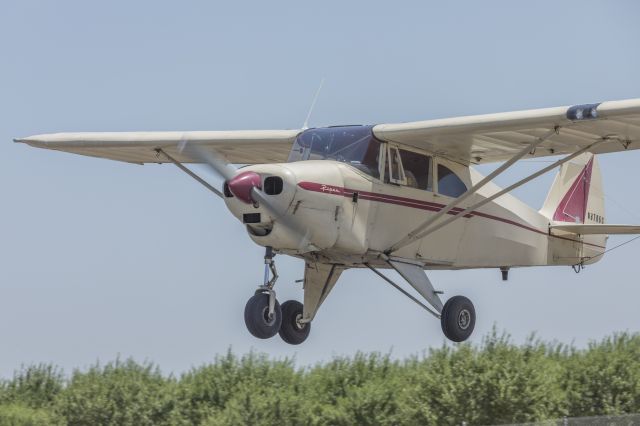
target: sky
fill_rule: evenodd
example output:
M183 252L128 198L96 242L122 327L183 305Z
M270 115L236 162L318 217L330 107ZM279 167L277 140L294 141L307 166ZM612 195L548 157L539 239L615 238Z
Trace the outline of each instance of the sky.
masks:
M177 374L210 361L230 348L241 354L254 349L277 358L292 357L302 366L361 351L389 352L400 359L444 344L440 323L366 269L345 272L314 320L310 338L301 346L289 346L277 337L266 341L253 338L245 328L242 309L263 277L263 249L252 243L241 224L229 214L221 200L170 165L133 165L32 148L11 142L14 137L61 131L300 129L320 80L326 79L310 121L311 126L397 122L640 97L640 58L638 54L640 2L605 1L308 2L112 1L108 2L19 0L0 3L0 237L0 377L8 377L22 364L50 362L69 370L122 357L156 362L164 372ZM513 269L508 282L501 282L499 270L439 271L428 274L447 297L462 293L474 302L478 318L471 342L479 343L494 326L522 343L532 332L544 340L582 345L619 331L638 332L637 308L640 290L636 271L640 241L621 247L577 275L568 267ZM640 223L638 151L601 156L608 223ZM304 264L299 260L278 256L278 300L303 299L300 284ZM554 176L548 174L516 190L515 195L539 209ZM504 186L546 164L526 161L496 180ZM610 237L610 247L629 237Z

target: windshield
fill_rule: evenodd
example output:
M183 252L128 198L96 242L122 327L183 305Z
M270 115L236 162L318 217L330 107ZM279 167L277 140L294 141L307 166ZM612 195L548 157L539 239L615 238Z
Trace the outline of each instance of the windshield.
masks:
M311 129L302 132L296 139L289 157L289 162L309 160L333 160L347 163L374 177L379 178L378 162L380 149L380 142L373 137L372 126L346 126L338 127Z

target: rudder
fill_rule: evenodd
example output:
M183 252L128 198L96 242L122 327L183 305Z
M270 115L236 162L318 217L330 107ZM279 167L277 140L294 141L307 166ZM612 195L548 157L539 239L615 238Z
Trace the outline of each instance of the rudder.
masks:
M601 173L596 156L590 153L585 153L562 165L550 189L540 213L547 217L552 223L564 222L593 224L605 222L604 198Z
M566 223L595 224L605 224L604 194L600 169L596 155L589 153L585 153L562 165L550 189L540 213L547 217L551 225ZM607 235L585 235L580 238L583 243L578 251L580 263L591 263L601 259L606 246Z

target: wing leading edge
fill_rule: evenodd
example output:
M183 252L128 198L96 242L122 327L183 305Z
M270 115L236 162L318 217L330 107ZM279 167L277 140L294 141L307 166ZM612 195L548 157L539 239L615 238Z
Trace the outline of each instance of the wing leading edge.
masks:
M186 142L214 150L228 162L238 164L249 164L286 162L293 142L301 130L251 130L247 131L201 131L179 132L90 132L43 134L14 140L35 147L55 150L95 157L140 164L169 162L166 158L157 154L156 149L160 148L179 161L187 164L195 161L180 152L179 145Z
M640 148L640 99L631 99L590 104L441 119L395 124L380 124L373 127L374 134L380 139L425 149L437 155L465 164L481 164L506 161L537 137L541 137L558 126L558 134L551 137L525 158L532 158L573 153L603 138L607 140L595 146L592 152L597 154L636 149Z

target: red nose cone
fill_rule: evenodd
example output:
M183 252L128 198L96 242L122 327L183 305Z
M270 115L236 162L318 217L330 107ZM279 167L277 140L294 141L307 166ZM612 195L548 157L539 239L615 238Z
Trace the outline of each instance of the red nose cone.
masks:
M252 204L251 192L254 187L261 188L261 177L256 173L251 171L247 171L239 174L227 182L228 188L232 194L245 203Z

